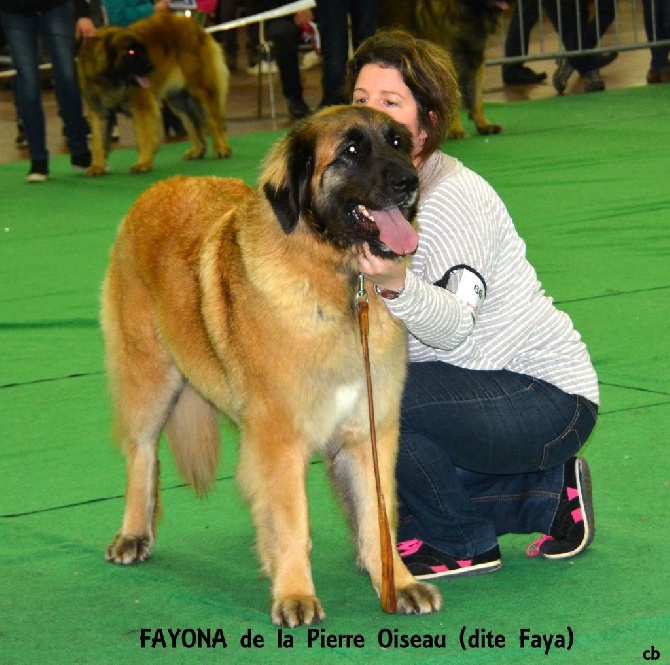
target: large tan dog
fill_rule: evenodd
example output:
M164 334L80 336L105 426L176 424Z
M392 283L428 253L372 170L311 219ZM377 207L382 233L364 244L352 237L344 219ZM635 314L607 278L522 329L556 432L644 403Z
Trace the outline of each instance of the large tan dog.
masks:
M326 616L314 590L309 560L310 540L305 482L308 461L313 453L322 452L353 529L359 565L368 571L377 593L381 588L380 542L366 395L366 381L354 301L357 285L357 250L366 241L377 255L394 257L415 251L417 234L407 221L415 214L418 179L410 160L410 133L383 114L365 108L332 107L295 126L269 153L257 192L236 179L176 177L153 186L134 203L120 229L104 286L102 319L117 436L127 456L127 504L121 529L106 552L107 560L122 564L147 560L153 543L159 503L157 449L159 433L165 430L182 476L200 493L208 489L215 477L219 446L216 410L227 413L241 428L238 480L251 505L262 569L272 580L272 621L287 626L313 624ZM395 466L399 421L399 407L406 362L404 329L388 312L380 298L370 288L370 342L381 481L395 531ZM394 559L399 613L425 613L439 609L442 599L434 587L415 581L396 553Z
M78 69L80 84L92 131L92 163L86 175L97 176L106 173L105 158L109 154L113 114L121 112L131 116L134 124L139 154L137 163L131 168L132 173L150 171L160 143L161 103L164 99L183 121L193 147L184 154L185 159L201 159L207 150L206 129L210 132L213 142L214 155L219 158L228 157L231 152L227 141L225 124L229 74L220 48L198 23L184 16L160 11L127 27L109 26L101 28L93 38L83 43L78 56Z
M502 131L502 125L491 123L486 116L483 105L483 85L485 70L485 54L487 38L494 32L507 5L503 0L411 0L404 2L393 0L382 0L381 21L383 25L403 27L442 46L450 54L458 76L463 103L479 134L496 134ZM467 136L460 117L456 115L448 131L448 138L457 139Z

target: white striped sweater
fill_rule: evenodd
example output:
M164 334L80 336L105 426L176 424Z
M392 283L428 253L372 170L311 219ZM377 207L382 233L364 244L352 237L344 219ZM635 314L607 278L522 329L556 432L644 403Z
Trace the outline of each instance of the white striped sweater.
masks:
M501 199L484 179L454 159L441 152L435 152L420 169L422 189L418 215L419 244L407 273L405 290L397 299L384 301L392 314L404 322L409 332L408 345L410 361L439 360L470 369L506 369L544 380L571 394L579 394L598 404L599 398L597 378L586 348L568 315L558 310L550 297L545 295L534 269L526 258L525 244L519 236ZM449 290L435 285L453 266L467 265L479 273L485 281L486 297L476 317L464 301Z

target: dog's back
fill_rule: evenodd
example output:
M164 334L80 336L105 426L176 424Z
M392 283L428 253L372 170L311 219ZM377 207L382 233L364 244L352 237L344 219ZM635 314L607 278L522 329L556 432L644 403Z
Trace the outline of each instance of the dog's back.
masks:
M185 16L163 12L157 12L131 25L129 29L146 44L150 57L156 67L149 77L153 89L160 92L161 97L171 90L206 85L213 79L221 82L218 99L220 110L225 112L225 95L227 91L229 75L221 49L212 37L195 21Z

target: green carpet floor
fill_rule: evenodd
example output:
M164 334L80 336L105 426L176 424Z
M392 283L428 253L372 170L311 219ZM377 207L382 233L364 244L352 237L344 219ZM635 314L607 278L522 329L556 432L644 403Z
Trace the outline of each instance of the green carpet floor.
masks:
M176 173L215 174L255 180L261 158L280 132L232 138L233 157L226 161L181 162L182 144L162 147L153 174L129 176L135 150L113 152L111 175L91 181L71 172L67 157L53 158L51 181L37 187L25 184L26 162L0 165L0 665L144 663L161 659L169 662L330 663L352 661L446 663L635 663L670 660L670 571L664 556L669 547L670 477L667 446L670 439L670 85L488 107L489 118L505 127L503 135L448 143L444 148L487 178L506 201L547 292L572 316L588 345L599 374L602 397L601 419L587 451L593 474L598 533L591 550L572 561L552 563L524 556L529 537L507 536L500 541L505 565L496 575L440 582L446 602L440 614L421 617L384 616L367 578L356 572L343 518L328 488L320 462L312 464L309 481L315 583L328 616L317 636L361 634L365 646L310 646L306 629L279 632L269 621L269 584L258 574L249 515L234 485L235 431L222 427L224 459L214 492L202 502L181 485L167 454L162 454L165 514L150 562L125 568L105 564L102 552L121 522L124 473L122 457L109 439L109 414L97 317L99 289L117 224L135 197L154 181ZM408 649L385 643L414 633L431 645ZM188 646L198 627L217 639L214 646ZM162 628L167 646L142 644L142 634L159 637ZM187 631L174 649L167 629ZM555 635L547 656L541 636ZM478 629L481 639L460 645ZM531 639L521 644L524 628Z

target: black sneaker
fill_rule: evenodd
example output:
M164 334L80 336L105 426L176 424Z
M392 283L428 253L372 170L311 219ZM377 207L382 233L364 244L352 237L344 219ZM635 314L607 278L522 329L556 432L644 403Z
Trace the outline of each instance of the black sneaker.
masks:
M32 183L41 183L47 180L49 171L48 166L48 160L31 160L31 167L28 175L26 178L27 182Z
M466 576L493 572L501 567L502 563L498 544L486 552L469 559L461 560L455 559L435 549L421 540L415 539L398 543L398 550L403 562L416 579L428 579L432 578Z
M546 72L536 72L527 66L516 64L514 65L508 65L503 67L502 75L503 83L510 86L539 84L547 78Z
M564 464L564 485L560 504L549 533L529 545L527 552L528 556L541 556L547 559L565 559L573 557L584 551L591 543L595 534L595 528L590 469L584 458L573 458Z
M85 170L89 168L91 164L92 157L90 151L86 151L86 152L76 155L71 156L71 163L72 167L78 170Z

